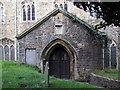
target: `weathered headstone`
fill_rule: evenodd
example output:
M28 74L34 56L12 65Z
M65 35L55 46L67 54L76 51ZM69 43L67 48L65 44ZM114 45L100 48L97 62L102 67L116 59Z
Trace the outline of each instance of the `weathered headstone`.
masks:
M45 86L48 87L49 87L49 69L48 62L46 62L45 69Z

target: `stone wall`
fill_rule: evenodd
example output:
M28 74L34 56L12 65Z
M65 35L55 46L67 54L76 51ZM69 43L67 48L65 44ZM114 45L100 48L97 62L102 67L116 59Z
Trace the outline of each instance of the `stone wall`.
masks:
M58 0L29 0L27 1L34 1L36 10L36 17L35 21L29 21L23 22L22 19L22 7L21 3L25 1L26 2L27 0L2 0L0 1L4 4L5 14L5 22L3 23L0 22L0 39L4 38L6 37L11 39L15 41L15 43L17 43L15 38L16 34L19 34L28 28L46 15L50 12L55 9L55 4L56 3L59 4L64 4L64 2L68 4L68 12L69 12L75 15L89 24L94 26L104 20L100 19L98 19L91 17L89 13L84 11L85 10L80 9L73 5L73 3L68 0L59 0L59 3ZM92 53L91 53L93 49L92 48L87 49L88 46L87 46L89 42L88 42L81 40L78 41L77 39L80 39L80 37L76 37L77 31L76 29L76 32L72 31L72 28L70 27L72 24L73 23L68 23L71 24L67 27L63 26L66 31L65 35L56 35L51 33L49 34L44 31L42 31L42 33L44 32L44 34L39 33L41 31L38 31L38 33L39 35L43 35L42 36L38 36L33 40L41 40L41 37L42 37L42 41L43 40L48 42L49 41L45 40L46 38L53 37L53 39L51 38L51 40L49 42L57 38L59 38L63 39L67 41L72 45L76 47L74 47L77 52L77 55L82 55L76 58L80 61L75 63L79 64L76 67L86 69L90 66L91 68L95 68L91 66L92 64L92 63L96 63L96 67L98 65L99 67L99 63L103 63L101 61L99 62L98 63L97 60L99 61L100 59L101 58L96 59L96 61L92 61L93 56L97 51L97 50ZM118 55L117 55L119 66L118 66L120 70L120 47L119 43L120 41L118 40L119 38L119 34L118 33L120 29L119 27L114 27L114 25L110 25L112 26L106 28L105 30L103 29L99 30L102 32L105 32L108 36L108 37L116 42L118 46ZM49 43L43 43L39 42L42 44L37 44L38 46L44 48L43 46ZM78 34L83 38L86 38L86 36L81 34L81 29ZM84 58L85 56L85 54L82 54L83 52L87 54L89 53L90 55L90 57ZM88 62L88 60L91 64L84 66L84 64L86 62ZM72 38L73 42L70 42L70 40L67 38L65 37L69 37ZM79 27L80 26L76 24L77 25L74 25L75 28L82 29L77 27ZM90 47L94 46L95 48L100 45L92 45L92 43ZM69 28L72 32L71 31L72 35L69 35L69 29L68 31ZM52 29L51 27L51 31L54 32L54 28L55 30L54 26ZM84 63L80 63L82 60L85 60L85 61ZM82 69L78 70L76 71L81 73L80 70ZM40 48L36 50L38 51L42 49ZM101 64L99 69L102 68ZM44 28L40 30L47 29L45 28ZM92 42L92 41L92 39L89 41ZM54 4L54 1L56 2ZM83 28L85 29L84 26ZM42 27L44 27L43 25ZM35 45L34 43L33 45ZM99 54L98 52L97 54ZM100 57L102 57L101 55ZM22 60L24 60L23 58ZM46 36L47 35L49 36ZM31 42L32 44L32 41ZM21 44L20 45L21 47ZM82 58L79 58L80 57ZM83 76L84 78L84 75Z
M53 41L57 39L62 40L67 43L68 43L68 46L71 46L74 50L74 52L71 52L75 54L74 63L74 79L81 79L80 77L85 80L85 79L90 77L89 76L87 73L89 73L90 70L97 69L102 69L103 67L103 59L102 44L97 40L96 40L94 36L90 35L90 33L86 30L89 29L79 23L71 22L73 21L69 18L60 13L56 14L58 15L53 16L46 21L31 32L26 35L21 39L19 39L19 60L20 60L25 63L25 49L28 48L36 48L37 52L37 61L36 61L38 66L42 68L41 65L41 61L42 63L41 57L42 53L47 46L49 44ZM56 26L56 17L59 17L59 20L61 20L61 28ZM56 28L59 32L61 30L64 31L60 34L56 33ZM86 76L83 75L87 74L86 75ZM84 72L81 71L83 70ZM77 74L79 75L76 75Z
M1 23L0 21L0 39L6 38L6 37L15 41L16 45L17 43L15 37L18 33L19 34L28 28L42 18L50 12L55 9L55 4L59 4L57 5L63 4L64 6L64 2L67 3L68 7L68 12L69 12L75 15L89 24L95 26L95 25L100 23L100 22L105 20L99 19L98 19L91 17L89 13L84 11L85 10L80 9L75 6L74 6L72 2L69 2L72 0L58 0L60 1L56 0L1 0L0 2L3 3L4 9L5 22ZM34 2L35 6L36 18L34 21L22 21L22 2L28 2L30 1ZM119 27L114 27L112 24L109 28L108 26L104 31L104 29L100 29L101 32L105 32L108 36L111 39L117 42L115 43L118 43L118 32L120 29ZM79 44L77 45L81 46L83 45ZM119 61L120 63L120 58ZM117 53L119 54L119 52ZM117 55L119 56L120 56L120 55ZM118 58L120 57L116 57ZM120 65L119 66L120 68Z
M96 75L92 73L90 75L90 84L102 87L109 88L120 88L120 80L115 80L108 78L97 75Z
M100 22L105 20L99 19L98 19L91 17L89 13L84 11L85 10L80 9L73 5L73 4L74 3L69 0L49 0L51 1L47 0L1 0L2 4L3 2L4 10L5 22L3 23L0 22L0 39L4 38L5 37L12 39L15 39L16 34L20 34L22 32L26 29L30 27L31 25L39 20L50 12L55 9L55 4L59 4L57 5L63 4L64 7L64 2L67 3L68 7L68 12L69 12L75 15L89 24L95 26L95 25L100 23ZM22 2L30 2L28 1L34 2L35 6L35 13L36 19L33 21L23 21L22 18L23 18L22 15ZM117 37L118 35L116 27L112 26L108 27L108 28L104 30L99 30L106 33L107 33L107 34L110 38L111 39L117 41L118 41L118 37ZM9 8L10 7L12 8Z
M4 10L3 12L4 18L4 22L1 22L1 17L0 20L0 39L6 38L6 37L11 39L14 40L16 35L15 32L15 0L11 0L13 1L9 0L5 1L7 0L1 0L0 2L2 2Z
M69 12L75 15L86 22L93 26L99 23L104 20L100 19L92 18L89 13L84 11L85 10L80 9L73 5L73 2L71 2L68 0L49 0L51 1L47 0L1 0L1 1L4 5L4 9L5 9L4 13L5 18L5 22L1 24L0 22L0 27L2 31L2 33L0 30L0 39L4 37L9 37L7 38L15 39L16 34L19 34L28 28L33 24L42 18L50 12L55 9L55 4L58 4L58 6L61 4L63 4L64 7L64 3L67 3L68 7L68 12ZM25 2L34 2L35 8L35 13L36 19L33 21L23 21L22 18L23 20L22 13L22 6L23 8L22 3Z

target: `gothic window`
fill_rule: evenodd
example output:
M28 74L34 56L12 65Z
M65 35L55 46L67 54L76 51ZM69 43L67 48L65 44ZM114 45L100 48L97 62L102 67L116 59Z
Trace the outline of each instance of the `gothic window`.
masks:
M66 10L67 12L68 7L66 3L64 6L65 11Z
M55 4L55 8L58 8L58 6L59 5Z
M6 44L9 45L10 44L10 40L6 40Z
M4 60L4 54L2 45L0 45L0 60Z
M26 15L25 4L23 7L23 21L26 21Z
M60 3L60 8L63 9L63 5L61 4Z
M5 38L1 40L0 41L1 45L0 46L0 60L15 60L15 54L14 41L13 41L9 39Z
M104 68L112 68L116 69L117 67L117 57L116 59L117 55L117 51L116 53L117 49L116 44L115 45L114 41L113 41L109 43L108 47L105 47L104 50Z
M28 4L27 9L28 20L30 20L30 6Z
M116 68L117 64L116 59L116 46L113 44L111 47L111 68Z
M4 40L2 40L2 45L6 45L7 41L6 39Z
M36 6L32 5L32 20L35 20L35 7Z
M11 46L10 49L10 60L15 60L15 55L14 46Z
M35 20L35 9L34 2L28 1L27 2L23 2L21 3L22 5L22 11L23 9L22 14L23 21L31 21Z
M109 66L109 49L110 48L106 47L104 49L104 68L108 68Z
M7 45L4 47L5 55L5 60L9 60L9 47Z

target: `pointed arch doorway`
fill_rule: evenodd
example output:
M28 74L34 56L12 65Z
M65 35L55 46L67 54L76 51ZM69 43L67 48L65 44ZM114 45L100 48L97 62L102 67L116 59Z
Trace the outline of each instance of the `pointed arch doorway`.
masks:
M49 74L52 76L56 76L54 77L61 78L70 79L70 59L69 55L63 46L59 45L57 45L52 51L50 54L49 59L49 70L50 68Z
M42 63L41 68L43 69L41 69L44 74L45 67L44 69L45 63L47 60L49 63L49 74L52 76L54 76L58 78L70 79L74 79L74 70L75 62L74 64L76 56L75 51L72 46L68 43L60 39L56 39L56 40L51 41L44 49L41 56Z

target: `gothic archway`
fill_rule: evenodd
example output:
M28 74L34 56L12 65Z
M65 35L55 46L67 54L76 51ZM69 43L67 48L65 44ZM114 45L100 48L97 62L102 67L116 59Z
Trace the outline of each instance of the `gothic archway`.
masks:
M48 60L49 64L49 74L52 76L56 76L54 77L61 78L70 79L70 57L68 53L63 46L58 44L52 51L49 56Z
M47 45L43 51L41 58L43 62L43 73L44 71L44 65L47 60L49 63L49 72L51 76L54 76L58 78L71 79L75 78L74 77L74 64L76 56L75 57L75 52L71 45L62 40L58 39L54 40Z

